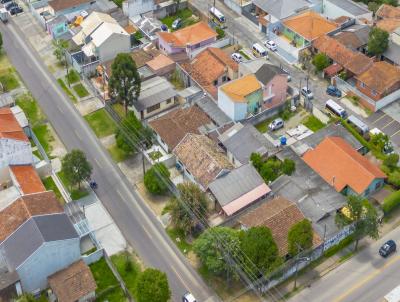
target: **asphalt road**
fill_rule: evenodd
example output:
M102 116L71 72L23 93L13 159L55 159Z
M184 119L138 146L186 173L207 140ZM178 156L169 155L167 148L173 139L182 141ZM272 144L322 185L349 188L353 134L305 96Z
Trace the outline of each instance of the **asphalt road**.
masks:
M393 289L400 284L400 252L395 253L385 259L378 254L379 247L387 240L392 239L396 241L399 247L400 241L400 228L397 228L384 237L365 248L358 254L331 272L321 279L312 284L310 288L304 289L288 302L379 302L383 301L383 297Z
M3 44L6 52L28 88L39 103L60 138L68 149L79 148L86 153L93 166L93 177L99 185L98 196L122 232L125 238L138 254L145 264L159 269L167 273L173 296L173 301L181 301L181 296L187 291L191 291L199 301L219 301L176 247L166 234L160 223L147 206L139 197L132 187L97 139L92 131L69 100L64 94L53 77L48 71L37 54L16 25L11 21L6 25L0 24L0 30L3 36Z

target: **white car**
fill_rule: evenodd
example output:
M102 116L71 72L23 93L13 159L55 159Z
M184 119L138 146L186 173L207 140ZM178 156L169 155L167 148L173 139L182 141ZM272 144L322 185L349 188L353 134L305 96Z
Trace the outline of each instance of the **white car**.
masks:
M182 302L196 302L196 300L193 295L189 292L188 292L182 296Z
M314 97L312 92L309 88L308 90L307 87L303 87L301 90L301 94L305 97L306 97L310 100L314 98L312 97Z
M269 129L272 131L274 131L284 127L284 123L283 119L279 118L278 118L274 120L269 124Z
M277 45L274 41L270 40L268 40L264 42L264 45L269 49L272 51L277 51Z
M242 62L243 60L243 58L241 54L239 53L232 53L231 57L232 59L233 60L238 63Z

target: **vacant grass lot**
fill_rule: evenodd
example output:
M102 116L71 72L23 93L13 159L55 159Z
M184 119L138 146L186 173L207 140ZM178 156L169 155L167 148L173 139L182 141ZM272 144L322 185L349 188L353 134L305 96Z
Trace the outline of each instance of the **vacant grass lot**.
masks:
M306 127L315 132L325 127L326 125L313 115L309 115L309 116L305 118L302 122Z
M80 77L78 73L75 69L71 69L70 71L69 69L68 75L66 77L67 83L68 81L71 85L72 84L76 83L80 81Z
M166 229L167 233L172 240L181 251L182 253L186 254L192 250L192 245L185 240L186 236L184 234L182 230L170 227ZM178 242L177 239L177 238L179 238Z
M140 274L141 274L141 269L139 265L132 256L132 255L126 252L124 252L111 256L111 260L117 269L118 273L120 274L126 285L130 293L136 298L136 283Z
M72 186L71 184L65 176L63 172L64 171L61 171L58 173L57 174L64 185L64 187L65 187L69 190L71 197L72 200L78 200L84 197L89 195L89 193L86 189L81 187L80 189L76 186Z
M172 24L177 18L181 18L182 20L182 27L185 27L193 24L196 23L196 20L192 18L193 13L190 9L186 8L177 12L176 14L168 16L162 19L161 20L162 23L168 26L168 28L171 28Z
M36 101L35 101L30 93L24 93L26 94L19 95L16 99L16 104L23 110L27 117L30 123L33 127L36 125L43 123L45 119L44 115L41 110Z
M77 100L73 93L70 90L66 85L64 81L60 78L61 79L57 79L57 81L61 87L70 99L75 103L77 102Z
M52 149L51 142L54 141L54 138L50 132L50 131L47 124L41 124L34 126L32 129L43 148L48 155L51 153Z
M50 190L54 192L57 198L63 206L65 203L65 201L62 196L59 190L51 176L48 177L42 180L42 181L44 185L47 190Z
M108 152L109 152L113 160L118 163L123 161L127 159L128 158L130 154L127 153L119 148L118 147L117 145L114 145L109 148L108 147Z
M88 122L90 126L93 130L95 132L96 136L100 138L111 135L115 133L117 128L115 123L106 111L105 109L101 109L85 116L86 121Z
M80 83L73 86L73 89L80 98L83 98L89 95L89 93L85 87Z
M0 77L0 83L2 84L4 91L10 91L19 87L20 85L20 84L12 69L9 69L8 74L1 74Z

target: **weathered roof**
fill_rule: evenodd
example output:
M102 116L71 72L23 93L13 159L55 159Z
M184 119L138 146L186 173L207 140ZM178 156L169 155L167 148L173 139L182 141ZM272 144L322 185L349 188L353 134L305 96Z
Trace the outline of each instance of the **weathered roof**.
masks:
M400 45L397 44L392 42L393 41L389 41L389 43L388 47L384 53L383 52L383 56L393 62L398 65L400 65Z
M15 177L16 180L22 193L25 194L44 192L47 191L43 184L40 178L35 169L32 165L22 165L20 166L10 166L10 169Z
M380 18L396 18L400 19L400 9L399 7L395 7L388 4L382 4L376 12L376 14L375 15Z
M108 38L114 34L129 36L129 34L117 23L113 23L103 22L91 35L91 42L97 47L101 46Z
M303 160L323 178L328 183L334 187L340 193L347 185L354 191L359 194L363 193L376 178L386 178L386 176L377 166L373 165L370 161L355 150L341 137L327 137L313 150L307 151L303 156Z
M246 164L234 169L227 173L223 174L209 184L209 188L227 215L231 215L267 194L271 191L259 174L251 164Z
M279 67L275 65L269 64L263 64L255 73L256 78L263 84L266 85L277 75L286 74L288 73L284 71Z
M57 272L54 274L48 277L49 284L51 288L56 296L59 302L74 302L96 290L97 286L91 271L89 267L85 263L83 260L79 260L66 268Z
M349 48L353 50L357 50L359 48L365 46L368 42L369 37L369 33L371 29L370 26L366 25L354 25L333 36L333 38L337 40L344 45Z
M273 237L278 247L280 256L285 256L288 252L288 233L293 225L305 219L305 217L299 208L296 203L292 202L281 196L276 196L276 197L263 203L258 207L247 213L240 218L241 224L249 228L259 226L264 226L270 229ZM314 232L313 243L313 247L318 245L323 242L318 235Z
M139 112L152 106L163 102L177 95L177 93L173 87L172 84L162 77L157 76L147 80L141 83L141 90L140 95L137 101L132 104Z
M380 93L388 93L392 92L392 86L396 83L400 81L400 69L397 67L384 61L374 62L372 66L367 70L361 74L356 77L359 81L363 83L368 87Z
M174 65L175 65L175 62L167 56L163 54L160 54L151 60L146 63L153 71L156 71L169 66Z
M71 8L82 5L82 4L89 3L92 1L90 0L67 0L69 1L61 0L52 0L48 2L48 5L53 8L54 11L57 12L66 9Z
M168 146L171 150L175 148L179 142L183 139L186 134L189 133L200 134L199 129L201 126L212 123L211 119L200 108L196 106L192 106L188 108L180 108L172 111L156 119L149 122L149 126L155 131Z
M246 102L246 97L251 94L262 88L255 75L251 74L243 76L243 77L227 83L219 87L225 94L229 96L232 101L239 102Z
M289 18L283 21L284 25L288 28L310 41L335 30L339 26L333 22L328 20L317 13L313 11L308 11L306 12Z
M29 141L28 137L25 134L11 110L10 108L0 108L0 139L3 138L13 139L18 140L25 141Z
M310 3L304 0L253 0L254 5L255 5L271 15L278 19L282 19L292 15L297 12L303 9L310 7Z
M232 122L232 121L218 106L212 99L207 96L203 96L202 98L195 100L196 105L202 109L218 126L222 126L228 123Z
M45 215L32 217L24 223L9 237L0 244L0 250L4 255L9 267L16 269L45 242L71 239L79 237L74 227L68 217L64 212L59 214Z
M378 20L376 24L377 27L381 29L390 33L394 32L399 26L400 28L400 19L394 18L385 18L387 19Z
M213 181L219 174L225 170L230 170L234 167L229 162L222 149L214 142L209 138L203 135L192 134L188 133L175 148L173 151L179 161L184 164L188 171L193 175L197 182L201 184L205 189L208 188L209 183Z
M226 148L241 164L245 164L249 162L251 153L256 152L264 155L272 153L276 150L276 147L263 135L253 126L251 124L247 124L240 129L233 127L225 132L222 136L226 137L226 139L223 139L222 143Z
M350 0L334 0L329 2L333 3L335 6L339 7L348 12L354 16L364 15L365 14L370 13L370 12L367 7Z

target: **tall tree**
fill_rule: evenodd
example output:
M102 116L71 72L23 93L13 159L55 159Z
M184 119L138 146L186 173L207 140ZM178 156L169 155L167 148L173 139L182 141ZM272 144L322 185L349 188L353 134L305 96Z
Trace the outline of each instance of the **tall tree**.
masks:
M171 297L171 292L169 287L168 280L166 274L158 270L150 268L147 268L143 273L139 275L138 280L136 286L136 298L138 302L146 302L150 301L155 302L167 302Z
M253 227L246 231L242 231L240 235L241 248L244 253L256 267L257 271L252 272L255 274L271 272L272 271L283 262L279 256L279 251L277 246L272 236L271 230L264 226L259 227Z
M53 53L59 62L63 65L67 64L66 60L65 59L65 52L69 45L67 40L61 39L57 39L59 40L53 40L52 43L54 47L54 49Z
M80 188L81 182L87 179L89 179L92 172L92 166L88 161L84 152L80 150L75 149L65 155L65 156L62 160L62 171L64 175L71 185L78 185L79 190Z
M373 27L370 32L367 46L368 52L369 53L373 55L380 55L384 52L385 52L388 47L389 39L389 34L388 32L377 27Z
M121 53L116 56L111 66L111 71L112 73L109 82L110 93L120 102L124 105L126 116L128 113L128 106L131 106L138 99L140 92L141 85L141 81L140 76L137 70L136 64L130 55L125 53Z
M165 183L169 178L170 177L170 173L167 167L162 163L157 163L147 171L146 172L144 176L144 184L146 188L150 193L154 194L161 195L166 193L168 189L167 185ZM166 179L161 179L162 177Z
M330 62L329 58L323 53L317 53L312 60L312 64L314 65L317 70L317 71L321 71L327 67L329 66Z
M227 273L234 277L238 277L234 267L229 262L223 253L223 251L235 250L240 247L239 233L235 230L225 227L214 227L209 229L208 229L197 238L193 245L194 251L199 258L201 262L210 273L214 275L220 276Z
M313 242L313 231L311 222L307 219L303 219L305 220L300 221L295 224L289 229L288 236L288 251L291 256L295 256L296 255L303 250L311 249Z
M208 202L206 194L196 185L191 182L186 182L177 185L180 195L180 201L175 197L172 198L170 202L170 211L172 223L177 227L183 230L186 235L191 233L192 230L199 222L198 216L207 218L208 208Z
M377 211L368 200L359 196L352 195L348 197L347 206L346 206L348 214L338 213L335 218L335 221L338 226L341 227L352 224L354 225L354 230L353 235L356 241L355 250L357 250L359 241L363 236L368 236L376 240L379 236L379 227Z

